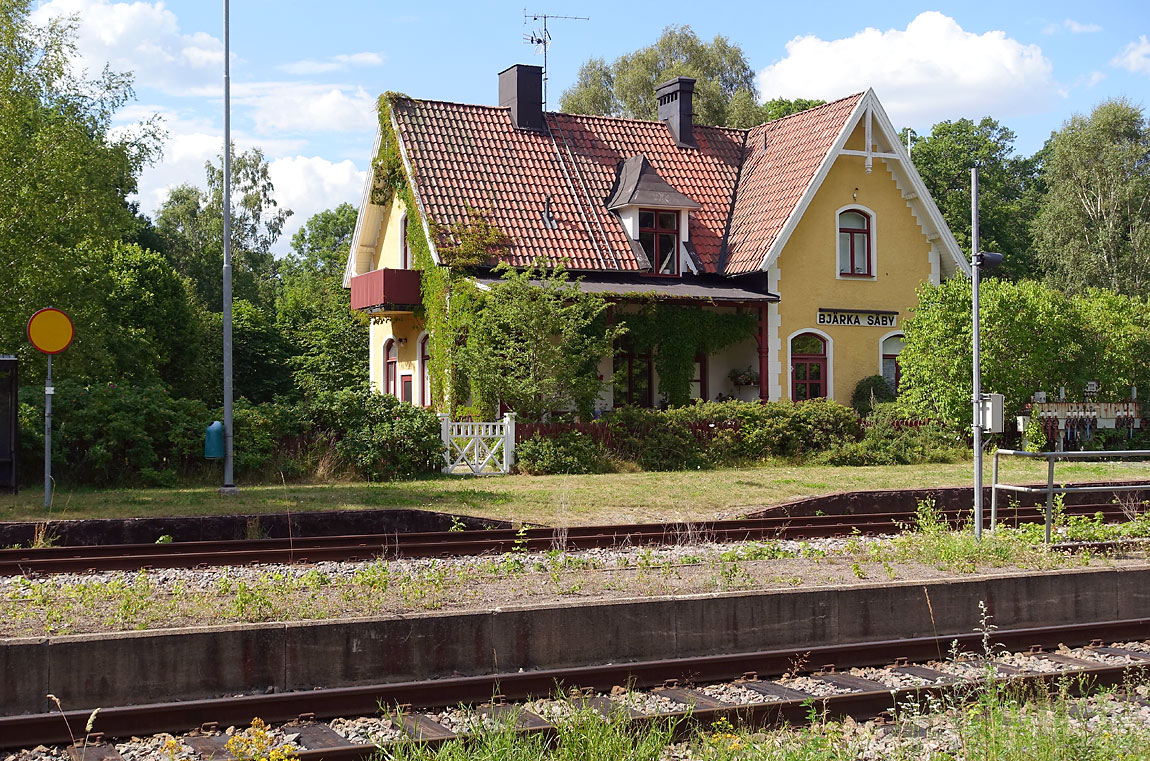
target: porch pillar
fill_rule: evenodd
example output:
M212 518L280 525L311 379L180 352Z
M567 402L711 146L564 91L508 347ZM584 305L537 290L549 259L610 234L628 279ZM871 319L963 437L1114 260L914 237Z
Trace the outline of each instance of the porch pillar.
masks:
M756 338L758 346L760 384L759 389L760 401L765 402L769 400L770 386L769 377L769 354L770 348L768 336L768 305L762 302L759 306L758 327Z

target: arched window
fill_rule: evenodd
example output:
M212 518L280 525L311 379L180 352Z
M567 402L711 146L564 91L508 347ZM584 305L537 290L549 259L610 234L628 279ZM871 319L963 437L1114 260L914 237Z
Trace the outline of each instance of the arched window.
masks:
M827 393L827 357L825 339L813 333L804 333L794 337L791 341L791 395L793 401L804 401L810 399L825 397Z
M400 269L411 269L411 261L410 248L408 242L408 218L405 214L401 219L401 224L400 231L401 235L400 246Z
M394 339L388 339L385 344L384 350L385 358L384 389L385 393L397 396L397 390L398 354L397 344Z
M905 346L904 336L900 333L883 338L881 345L881 373L893 391L897 393L901 380L901 369L897 358Z
M849 209L838 213L838 258L840 275L855 277L868 277L873 276L871 244L871 220L869 215L857 209Z
M421 370L420 387L420 393L419 397L421 406L426 407L431 407L431 393L429 363L430 359L429 352L429 335L424 335L419 345Z

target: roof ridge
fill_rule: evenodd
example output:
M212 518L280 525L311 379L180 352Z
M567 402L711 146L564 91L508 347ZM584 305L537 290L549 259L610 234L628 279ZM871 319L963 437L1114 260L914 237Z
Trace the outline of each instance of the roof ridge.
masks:
M840 104L844 102L860 98L866 94L865 90L833 100L820 105L815 106L765 122L750 129L757 129L768 126L773 127L785 121L817 110L824 109Z

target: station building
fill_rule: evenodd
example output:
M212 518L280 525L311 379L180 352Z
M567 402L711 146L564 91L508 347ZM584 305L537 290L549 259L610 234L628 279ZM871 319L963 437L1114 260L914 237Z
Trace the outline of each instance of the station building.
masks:
M380 177L368 177L343 281L351 291L351 306L370 314L370 380L375 388L416 404L432 406L429 353L434 341L421 320L420 272L413 262L407 234L418 225L429 241L434 266L444 266L431 231L448 228L476 209L509 237L500 258L510 264L561 263L588 289L610 297L620 320L633 304L658 300L709 310L750 311L758 321L754 336L697 360L690 393L697 398L793 399L828 397L847 404L858 380L880 373L897 386L903 323L916 303L916 288L970 269L874 92L869 90L746 130L693 125L693 79L677 78L657 87L659 122L542 111L540 67L516 65L499 74L499 106L469 105L393 96L387 116L416 205L414 213L394 194L388 203L372 203ZM605 387L598 407L660 404L659 380L652 358L620 347L613 357L600 358ZM494 284L493 261L467 268L481 288Z

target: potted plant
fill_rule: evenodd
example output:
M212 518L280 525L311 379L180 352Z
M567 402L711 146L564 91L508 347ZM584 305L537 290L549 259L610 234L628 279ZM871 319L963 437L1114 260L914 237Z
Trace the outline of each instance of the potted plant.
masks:
M748 366L746 369L732 369L729 375L731 382L736 386L758 386L760 383L760 377L759 372Z

